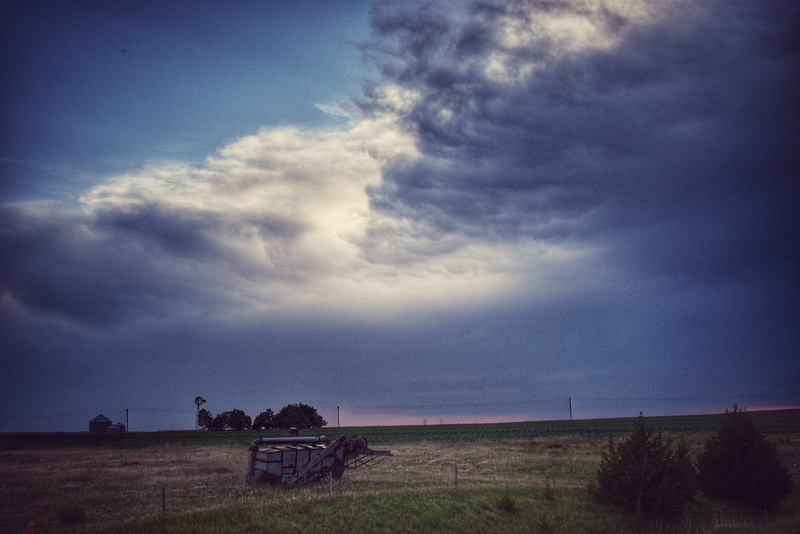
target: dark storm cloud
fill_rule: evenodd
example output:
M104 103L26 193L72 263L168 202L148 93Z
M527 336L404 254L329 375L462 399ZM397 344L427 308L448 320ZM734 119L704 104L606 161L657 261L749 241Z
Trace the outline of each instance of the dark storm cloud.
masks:
M181 298L171 279L159 274L153 258L140 241L101 231L91 217L21 208L7 208L2 210L2 280L4 300L9 299L20 305L74 319L101 323L118 319L137 309L142 313L156 313L160 299Z
M424 223L420 233L433 241L459 243L455 236L505 243L528 237L552 243L572 243L600 251L596 261L577 266L574 275L590 284L600 272L598 291L571 303L555 338L538 357L548 361L544 390L558 392L558 360L582 371L564 382L573 390L597 390L601 361L616 373L626 367L627 393L643 384L653 392L671 382L673 390L723 392L751 365L784 369L791 380L753 378L762 389L790 389L799 372L794 357L798 339L791 324L800 321L798 267L800 129L800 8L781 2L737 2L651 3L649 20L618 11L612 2L573 8L578 3L500 2L456 6L431 3L419 8L375 12L375 44L366 51L385 79L418 95L403 124L417 135L422 158L385 169L382 184L369 190L373 209ZM598 45L576 45L547 30L505 45L507 27L545 29L552 16L566 16L596 33ZM552 321L552 310L535 304L524 312L531 321ZM537 352L508 364L528 380L537 373L525 371ZM541 332L533 325L531 331L511 338L528 338L541 351ZM499 75L490 68L500 52L504 63ZM726 358L731 367L724 374L717 371ZM498 368L478 376L498 377ZM589 310L607 318L600 322Z
M244 231L250 229L263 236L291 240L301 233L301 225L265 215L259 219L244 218L234 222L225 216L195 209L177 209L148 204L129 210L99 210L96 216L95 223L97 228L112 235L119 234L160 249L166 254L201 259L217 256L225 256L227 252L216 238L218 233Z
M705 226L698 232L726 241L755 223L761 226L760 236L771 239L796 227L795 210L788 209L797 198L798 80L800 49L795 28L800 18L797 8L781 2L697 3L656 16L652 22L631 26L614 8L570 9L569 4L514 2L504 4L478 3L462 11L433 4L420 9L376 14L375 37L382 53L370 55L387 79L419 92L420 97L406 118L406 126L418 135L423 158L416 163L387 170L382 186L371 190L374 207L421 220L444 232L458 231L494 239L525 235L548 239L605 239L609 230L651 226L657 231L672 224ZM568 13L614 44L563 51L563 42L539 34L509 51L505 74L511 79L496 79L486 70L493 54L502 48L502 31L511 19L536 21L555 12ZM687 248L695 246L691 232L682 232ZM785 246L774 250L785 255Z
M278 276L260 266L258 272L232 248L225 245L225 237L250 232L261 235L264 241L293 239L299 232L298 225L265 217L258 219L239 218L235 220L194 210L174 210L151 203L134 208L122 210L101 210L90 216L29 208L7 207L0 210L0 282L7 307L12 300L18 305L60 315L73 320L103 323L139 316L192 312L207 313L211 308L219 312L237 301L237 280ZM280 273L284 280L298 275Z

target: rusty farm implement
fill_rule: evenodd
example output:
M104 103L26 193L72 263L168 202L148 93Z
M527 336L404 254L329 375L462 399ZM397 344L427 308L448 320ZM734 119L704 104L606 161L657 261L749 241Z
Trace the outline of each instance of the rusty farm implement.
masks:
M249 462L246 480L248 484L302 484L319 481L329 476L339 480L346 469L353 469L363 466L375 467L391 455L391 451L378 451L370 449L365 438L341 436L332 441L326 436L306 437L259 438L252 442L249 448Z

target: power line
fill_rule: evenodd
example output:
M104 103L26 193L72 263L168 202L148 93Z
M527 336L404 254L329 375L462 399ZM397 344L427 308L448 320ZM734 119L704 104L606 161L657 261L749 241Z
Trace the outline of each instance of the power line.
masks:
M530 405L558 404L566 402L567 397L521 399L506 401L468 403L470 402L435 404L421 404L339 405L356 410L408 410L470 408L479 408ZM573 405L588 402L640 402L701 401L706 400L772 398L800 395L800 390L791 392L742 394L672 397L588 397L584 398L572 396ZM3 415L2 419L7 422L40 419L91 417L97 416L97 412L74 412L70 413L55 413L16 415ZM189 414L194 415L194 410L150 407L132 408L127 408L133 414L140 413L160 413ZM126 408L111 408L103 411L107 413L120 413L125 412Z
M98 412L75 412L71 413L51 413L41 414L13 415L3 416L3 420L8 421L18 421L36 419L43 419L88 417L90 418L98 415ZM173 413L182 414L193 413L193 410L189 409L180 410L176 409L152 408L127 408L132 413ZM126 412L126 408L113 408L102 411L109 414Z
M509 401L463 403L427 404L392 404L370 405L344 405L351 409L363 410L367 409L376 410L409 410L455 408L466 408L539 404L558 403L564 402L566 397L552 398L522 399ZM772 398L799 395L800 392L784 392L778 393L739 394L706 396L662 397L635 397L591 398L571 397L572 400L580 402L649 402L660 401L664 402L675 401L689 401L735 399Z
M723 399L746 398L763 398L789 396L799 394L797 391L790 393L757 394L745 395L726 395L708 396L686 397L641 397L611 398L584 398L579 400L590 401L669 401L692 400L710 400Z

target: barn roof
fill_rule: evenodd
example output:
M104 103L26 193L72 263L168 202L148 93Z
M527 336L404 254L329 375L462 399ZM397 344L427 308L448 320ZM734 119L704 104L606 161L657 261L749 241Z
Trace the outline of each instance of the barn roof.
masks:
M90 420L90 423L111 423L112 421L104 416L103 414L100 414L94 418Z

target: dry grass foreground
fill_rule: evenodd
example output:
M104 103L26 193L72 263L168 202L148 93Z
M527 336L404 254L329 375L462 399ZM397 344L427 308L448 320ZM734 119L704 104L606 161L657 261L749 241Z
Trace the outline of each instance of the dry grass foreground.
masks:
M24 532L29 522L39 523L42 504L45 508L45 532L67 532L101 531L133 521L205 511L238 503L254 504L287 500L323 500L329 498L329 486L325 483L291 489L272 487L248 488L244 483L247 453L246 447L161 445L143 449L119 450L96 448L52 450L0 451L0 532ZM458 465L458 488L469 489L524 485L581 495L596 475L596 469L607 440L578 437L559 437L528 441L399 444L390 447L394 455L377 468L349 471L331 487L335 495L359 494L405 490L449 489L455 486ZM800 456L800 435L781 435L776 439L783 457L797 481ZM692 448L698 451L703 438L692 437Z

